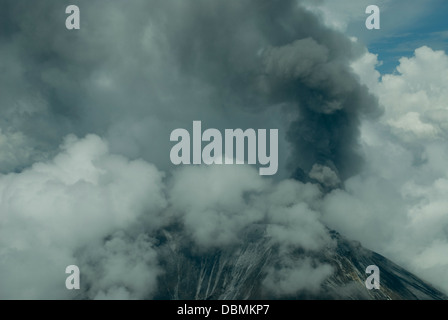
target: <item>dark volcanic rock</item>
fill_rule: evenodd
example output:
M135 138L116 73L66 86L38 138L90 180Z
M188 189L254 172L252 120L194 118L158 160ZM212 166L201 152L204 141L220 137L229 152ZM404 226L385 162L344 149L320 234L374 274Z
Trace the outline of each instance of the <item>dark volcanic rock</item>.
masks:
M277 248L264 233L265 226L257 225L248 230L246 238L240 245L222 250L216 250L201 252L192 250L176 232L164 232L162 243L163 257L162 265L165 269L165 273L159 278L159 291L155 299L278 299L394 299L447 299L445 295L424 281L382 256L362 247L359 243L345 239L335 231L329 231L335 243L334 247L330 246L320 252L308 252L298 249L291 254L297 259L306 256L322 263L330 264L334 271L332 275L324 281L319 292L311 292L301 291L289 296L276 296L263 289L262 283L266 275L266 268L274 265L279 259ZM380 270L380 290L368 290L365 285L365 281L369 275L364 272L368 265L377 265Z

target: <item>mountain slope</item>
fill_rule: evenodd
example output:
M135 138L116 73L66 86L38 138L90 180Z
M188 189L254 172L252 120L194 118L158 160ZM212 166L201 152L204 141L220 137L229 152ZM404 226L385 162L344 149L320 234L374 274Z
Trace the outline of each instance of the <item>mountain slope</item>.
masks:
M177 233L165 231L160 240L164 249L164 258L162 264L166 272L159 279L159 291L155 299L266 299L384 299L447 299L445 295L417 277L379 254L366 249L356 242L347 240L336 232L330 231L331 236L336 244L325 249L318 253L308 253L297 249L292 255L296 258L310 257L314 260L331 265L334 271L332 275L323 282L319 291L300 291L293 294L278 296L266 291L262 285L269 266L273 266L278 259L278 249L265 234L265 225L256 225L251 228L241 245L223 250L219 250L203 252L192 252L187 244L183 243L183 239L177 237ZM368 265L377 265L380 270L380 282L381 286L379 290L367 290L364 282L369 275L364 272Z
M329 293L329 295L339 299L377 299L410 300L447 299L445 295L430 285L391 261L376 253L362 247L359 243L345 239L337 233L332 231L332 237L337 240L337 246L335 252L326 252L325 254L328 260L333 266L337 266L335 274L326 281L323 286L325 291ZM368 265L377 265L380 271L380 290L367 290L365 286L365 280L369 275L364 272Z

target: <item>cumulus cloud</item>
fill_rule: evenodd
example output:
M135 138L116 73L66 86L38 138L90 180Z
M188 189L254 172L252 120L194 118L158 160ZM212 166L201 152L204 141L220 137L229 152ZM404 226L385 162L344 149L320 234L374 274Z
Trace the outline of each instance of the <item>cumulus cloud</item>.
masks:
M322 193L317 185L307 184L292 180L287 180L277 183L269 179L260 177L255 169L247 166L213 166L184 168L174 174L171 188L169 190L170 203L181 218L188 234L200 251L217 249L223 249L242 244L247 235L249 227L257 224L266 226L266 235L277 250L279 263L269 267L263 285L268 292L278 295L290 295L302 290L317 291L324 280L332 274L332 268L317 261L290 261L290 256L297 250L304 250L308 252L316 252L333 245L327 230L320 220L320 213L312 209L313 204L322 197ZM293 284L288 288L283 282L288 283L289 277L294 278ZM196 188L190 188L193 183Z
M378 59L372 54L361 55L361 46L338 31L325 27L320 19L295 1L246 0L242 1L134 1L132 5L121 1L78 1L82 14L81 29L73 33L64 28L66 1L6 1L0 17L6 26L0 37L0 87L0 200L0 252L1 298L63 298L120 299L151 298L157 292L159 276L165 272L160 262L165 250L159 234L168 227L181 233L185 242L201 253L240 245L249 226L258 224L266 226L266 234L278 250L279 263L269 266L263 287L281 297L302 290L317 290L332 268L310 258L291 258L294 251L315 252L332 245L324 223L400 262L448 290L445 259L438 256L446 247L445 194L448 176L444 165L448 151L443 142L447 131L446 92L448 64L446 54L426 47L419 48L413 57L402 59L396 73L382 76L374 69ZM185 167L175 171L169 160L169 134L174 128L190 128L194 119L211 128L279 128L280 173L272 180L260 177L255 168L244 166ZM78 295L63 288L66 265L80 264L86 286ZM382 118L378 100L385 108Z
M374 68L378 63L377 56L367 53L352 65L353 69L360 75L361 79L379 98L381 104L385 106L385 115L381 121L390 126L396 136L410 142L415 139L429 141L446 136L446 126L447 96L445 88L448 84L448 76L445 72L448 68L448 57L442 50L435 51L428 47L424 46L415 50L414 56L409 58L404 57L400 59L395 73L382 75L379 82L380 75Z
M398 75L387 75L383 77L379 88L381 100L384 105L390 106L387 111L390 125L396 130L397 134L405 138L407 134L412 134L413 137L419 139L433 139L441 136L446 138L446 126L443 115L447 112L447 96L445 88L448 84L448 76L445 72L448 68L448 56L442 51L434 51L428 47L422 47L415 50L415 55L410 58L404 58L400 59L400 64L397 68ZM440 118L436 117L439 113L442 117Z
M258 205L260 194L268 189L269 183L264 181L255 170L249 170L245 167L237 166L228 166L222 167L214 166L209 168L205 167L196 167L186 168L175 174L172 189L170 193L170 198L175 210L179 210L183 217L185 226L199 245L217 247L231 244L239 241L241 233L247 225L263 220L264 213ZM193 183L195 187L191 188Z
M272 192L266 196L264 201L259 200L264 206L268 207L268 223L267 232L271 236L273 241L279 245L281 250L287 252L292 249L300 247L305 250L317 251L332 243L325 227L320 221L320 213L312 209L313 205L321 199L322 194L316 185L298 183L292 180L285 180L278 184Z
M272 266L268 271L268 275L264 281L264 286L278 296L293 295L302 290L313 292L319 291L321 283L332 274L333 271L331 266L326 264L315 265L311 259L307 258L295 261L291 259L283 259L276 268Z
M162 174L154 166L142 161L130 161L121 156L110 154L106 143L99 136L90 135L80 140L71 135L67 138L60 153L51 161L37 163L20 173L12 173L0 176L1 214L0 251L1 255L0 267L2 278L1 298L58 298L70 296L64 286L65 266L76 264L75 251L80 248L99 241L113 231L136 223L142 214L152 214L152 224L147 228L158 228L163 222L163 216L156 216L166 204L161 187Z
M448 288L446 256L447 231L446 198L447 178L446 159L448 152L446 144L446 123L444 114L448 109L446 92L448 68L448 56L442 51L435 51L426 46L415 50L414 56L400 59L400 64L394 74L379 75L374 68L378 62L376 56L369 53L353 65L360 78L379 99L386 111L378 123L364 122L362 128L362 143L367 163L364 172L344 182L345 190L335 190L326 196L321 208L326 224L333 228L396 261L446 292Z
M267 234L277 243L288 248L300 247L309 250L318 250L330 241L326 230L319 220L319 214L310 207L323 195L318 187L312 184L305 184L292 180L285 180L279 183L260 177L255 169L245 166L214 166L210 167L187 167L174 174L169 191L170 202L175 210L181 215L187 229L192 235L198 245L206 247L219 247L239 243L246 227L255 223L264 223L268 225ZM195 184L196 188L191 188L191 184Z
M153 296L158 289L157 277L163 273L163 269L159 266L157 254L153 240L148 235L141 233L137 233L137 236L128 235L122 231L118 231L107 239L104 243L89 246L86 250L82 252L80 259L81 261L83 280L89 284L89 288L84 293L85 297L90 299L107 300L123 300L149 298Z
M4 172L9 172L19 168L22 168L27 165L30 158L33 158L34 154L34 150L30 145L30 143L25 135L21 132L2 132L0 129L0 166Z
M267 234L285 257L298 248L316 252L331 243L326 228L320 221L320 214L310 207L322 194L316 185L287 180L278 183L260 176L255 167L239 166L186 167L180 169L166 182L163 174L152 165L142 160L132 160L110 153L107 143L96 135L89 135L82 139L68 135L58 155L46 162L40 162L19 173L11 173L0 177L1 223L0 272L10 275L2 283L1 298L78 298L101 299L134 299L149 298L157 292L159 275L164 272L158 263L164 249L158 247L156 237L160 229L180 220L185 229L185 236L201 251L230 248L243 240L247 228L254 224L267 224ZM82 271L83 290L76 294L65 289L65 266L77 264ZM309 264L302 270L295 270L293 276L307 278L306 273L315 269L319 274L322 266L316 263L312 269ZM319 286L324 279L323 275L311 281L313 288ZM276 273L269 273L266 280L270 289L269 281L277 277ZM305 289L307 283L296 286L296 290ZM277 293L284 289L278 288Z

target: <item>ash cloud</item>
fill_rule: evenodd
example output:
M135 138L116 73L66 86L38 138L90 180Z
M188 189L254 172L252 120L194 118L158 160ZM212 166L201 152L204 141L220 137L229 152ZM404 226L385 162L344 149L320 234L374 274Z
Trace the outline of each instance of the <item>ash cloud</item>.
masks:
M268 273L264 286L279 296L303 289L315 290L331 272L328 266L306 260L292 261L287 257L292 250L318 251L331 243L316 206L322 196L321 189L308 181L319 182L324 188L331 189L360 170L362 162L358 150L360 118L380 112L376 100L352 73L348 63L362 52L359 47L341 34L324 27L321 21L292 0L197 1L74 1L41 1L37 2L5 0L2 13L4 29L0 37L1 96L0 101L0 172L1 218L0 275L8 275L0 291L1 298L73 298L58 285L64 282L63 270L75 260L84 272L88 288L79 295L85 298L151 298L157 290L157 279L164 271L160 264L159 231L177 224L184 237L199 251L231 247L241 243L246 227L255 223L268 224L266 232L280 248L281 262ZM213 128L280 128L280 167L277 179L293 177L301 181L275 181L260 178L251 167L193 168L174 169L169 163L169 133L176 128L188 128L198 119ZM65 29L65 6L76 3L81 9L81 30L72 32ZM273 282L282 284L274 290Z
M114 151L132 158L142 157L164 169L169 169L169 144L164 140L151 137L166 136L174 127L191 127L191 122L200 118L206 125L220 129L238 127L281 128L280 153L284 155L280 174L286 177L304 171L305 178L315 164L328 166L343 179L359 171L361 160L358 150L359 123L361 115L378 112L377 102L355 78L349 67L349 61L360 54L360 49L342 34L324 27L316 17L301 7L297 1L248 0L231 3L220 1L179 2L179 1L135 1L131 6L120 1L104 2L76 1L83 10L82 28L74 33L64 29L65 2L42 1L38 4L7 1L10 14L6 35L1 43L2 63L6 71L1 81L6 94L1 97L2 131L21 132L34 150L24 160L18 161L17 170L56 151L62 137L72 133L81 136L92 133L107 137ZM10 163L3 171L12 169Z
M57 298L108 299L141 299L154 297L159 287L159 277L167 271L161 265L167 255L165 245L160 244L160 233L180 223L182 227L177 233L184 241L170 242L169 246L184 246L186 241L200 255L216 250L232 251L244 242L247 228L254 224L267 225L266 234L279 249L280 260L287 259L297 247L312 253L332 245L326 228L320 221L320 214L310 207L322 194L317 186L288 179L279 183L260 177L255 168L248 166L221 166L181 168L166 181L163 173L143 160L129 160L120 155L110 153L107 143L96 135L89 135L82 139L69 136L56 157L49 162L39 162L20 173L11 173L0 177L0 187L2 220L0 273L3 279L0 294L1 299L53 299ZM306 272L311 271L317 275L294 286L296 291L306 289L309 282L315 290L329 274L329 265L316 263L294 271L292 277L307 278ZM64 267L75 263L81 269L83 290L78 293L65 290ZM279 265L275 272L268 272L265 279L268 291L283 268L287 274L291 264ZM290 293L291 287L284 293ZM190 187L197 183L197 188ZM282 289L277 289L279 295Z

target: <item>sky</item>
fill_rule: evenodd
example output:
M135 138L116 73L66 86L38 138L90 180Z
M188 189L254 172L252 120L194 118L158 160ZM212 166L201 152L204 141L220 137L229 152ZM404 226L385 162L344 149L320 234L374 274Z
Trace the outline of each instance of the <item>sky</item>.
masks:
M362 80L378 98L384 112L377 122L365 121L362 125L361 139L369 163L361 175L348 179L345 183L345 191L336 190L326 197L327 223L361 241L364 245L389 257L435 285L445 289L443 280L446 276L446 241L447 229L445 223L446 212L444 206L446 171L443 167L443 160L446 155L446 86L448 82L447 63L448 63L446 34L448 27L445 16L448 6L446 1L382 1L377 2L381 10L381 30L367 30L358 26L363 22L360 16L352 13L355 9L349 2L323 2L322 8L312 9L325 17L328 25L344 32L366 46L368 53L351 65ZM345 198L345 205L337 201Z
M243 0L238 2L195 0L107 1L1 0L0 19L0 195L0 299L48 299L150 299L157 294L165 251L156 240L162 231L175 226L196 252L232 248L243 241L247 226L264 223L268 234L279 247L281 269L270 269L263 284L276 297L303 290L315 291L334 272L329 265L308 259L292 261L289 254L297 248L312 253L332 245L327 226L392 260L448 294L448 223L447 206L448 172L446 168L448 128L448 58L446 50L447 25L443 15L448 6L443 0L377 1L381 14L381 30L365 30L365 8L371 1ZM170 160L170 133L177 128L191 129L194 120L201 120L204 127L219 129L278 129L279 168L275 176L261 177L255 165L174 166ZM85 285L79 294L65 289L65 267L74 264L80 267ZM80 30L66 30L66 6L77 3L81 11Z
M424 1L418 0L404 1L400 0L360 1L341 0L339 1L320 1L321 5L317 2L310 1L310 7L323 16L327 25L340 30L351 36L358 38L371 52L377 54L381 63L377 68L381 73L393 73L398 64L401 57L411 57L415 49L424 45L430 46L434 50L448 50L447 37L448 23L446 19L446 12L448 12L448 2L441 0L434 0ZM363 10L370 4L379 6L381 13L381 30L367 30L364 26L366 15Z
M379 68L380 72L391 73L398 63L399 58L404 56L411 57L415 49L424 45L430 46L433 50L443 50L446 52L448 48L447 43L447 36L446 32L448 25L446 18L446 12L448 12L448 4L444 1L427 1L424 6L418 13L412 14L401 13L400 7L405 7L405 5L394 3L396 7L389 9L390 15L386 19L394 20L398 18L391 12L400 12L400 18L409 22L393 28L393 22L391 22L391 31L372 41L367 41L367 46L371 52L378 52L383 63L383 68ZM415 5L407 3L411 8Z

